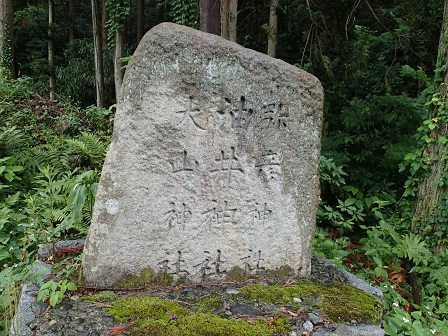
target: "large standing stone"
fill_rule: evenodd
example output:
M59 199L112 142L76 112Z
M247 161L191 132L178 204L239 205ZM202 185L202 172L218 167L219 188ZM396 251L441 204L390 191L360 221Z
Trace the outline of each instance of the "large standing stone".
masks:
M245 48L216 36L164 22L147 33L137 49L127 69L117 110L112 142L105 161L91 225L85 248L84 271L86 283L98 285L116 285L126 274L152 273L189 281L220 280L231 274L253 275L287 268L292 276L308 276L310 272L311 246L315 228L315 217L319 194L318 177L323 91L318 80L306 72L284 62Z

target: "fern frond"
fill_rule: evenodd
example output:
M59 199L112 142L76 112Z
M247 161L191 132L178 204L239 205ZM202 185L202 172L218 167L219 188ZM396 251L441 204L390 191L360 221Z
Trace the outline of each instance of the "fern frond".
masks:
M422 263L426 266L430 258L431 254L430 250L426 247L426 243L421 240L420 236L415 234L411 233L402 237L402 241L396 246L397 252L398 257L404 257L412 261L417 265Z
M0 157L9 156L16 153L21 149L27 145L28 140L24 135L24 133L15 126L10 127L0 127Z
M431 271L430 278L431 282L432 282L443 288L448 287L448 266L443 266L439 268Z
M91 165L95 168L101 168L107 151L108 145L102 141L100 137L92 133L81 132L81 136L77 139L67 139L66 142L76 154L82 155L84 159L88 160Z
M34 175L39 172L39 167L51 166L57 175L60 176L64 175L66 172L71 170L71 161L72 159L67 151L62 150L54 145L48 144L44 144L31 148L29 148L26 152L22 152L17 155L17 161L23 165L27 167L27 171Z

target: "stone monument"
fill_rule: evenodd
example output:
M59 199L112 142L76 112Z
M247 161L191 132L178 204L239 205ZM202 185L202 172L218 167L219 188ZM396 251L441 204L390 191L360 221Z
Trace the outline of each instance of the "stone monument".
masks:
M140 43L127 69L117 109L112 140L103 169L91 225L86 242L83 266L86 284L102 286L114 286L127 276L142 276L157 279L162 275L174 283L178 280L195 282L223 280L238 273L246 276L271 275L280 269L292 276L306 277L310 274L311 246L315 229L315 218L319 197L319 162L322 116L323 92L320 82L308 73L284 62L245 48L216 36L170 23L163 23L150 30Z

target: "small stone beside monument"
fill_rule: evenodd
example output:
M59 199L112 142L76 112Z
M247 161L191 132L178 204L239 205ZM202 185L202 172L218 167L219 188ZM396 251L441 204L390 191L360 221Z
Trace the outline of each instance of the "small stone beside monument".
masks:
M278 274L302 277L310 276L311 246L314 234L316 209L319 197L319 158L321 135L323 91L318 79L306 72L284 62L242 47L219 37L170 23L164 23L153 28L144 36L127 69L117 109L112 141L103 169L91 225L87 239L83 266L86 284L112 286L140 278L145 284L160 281L167 283L212 281L261 275L274 276Z

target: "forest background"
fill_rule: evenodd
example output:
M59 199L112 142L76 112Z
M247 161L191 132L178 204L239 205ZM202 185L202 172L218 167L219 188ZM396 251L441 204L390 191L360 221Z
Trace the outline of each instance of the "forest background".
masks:
M39 245L63 239L84 238L88 228L100 172L112 131L116 97L126 65L144 32L162 21L171 21L221 35L242 45L284 60L317 76L325 88L324 124L321 163L321 201L318 211L318 225L312 249L381 289L385 296L384 329L388 335L448 335L448 255L446 250L448 227L446 148L448 119L446 108L447 39L445 14L447 3L441 0L410 0L406 1L358 0L321 1L305 0L221 0L223 10L217 12L212 9L220 0L91 0L0 0L0 261L2 268L0 275L0 335L6 335L21 283L27 277ZM75 279L81 267L79 256L58 261L59 279Z

